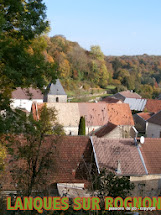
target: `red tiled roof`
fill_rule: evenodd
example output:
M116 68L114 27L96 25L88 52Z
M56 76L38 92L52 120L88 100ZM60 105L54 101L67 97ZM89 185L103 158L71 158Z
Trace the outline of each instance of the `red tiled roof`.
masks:
M57 183L86 183L88 184L87 180L87 176L86 173L87 169L85 166L85 162L87 163L91 162L92 157L91 159L92 148L91 143L88 137L82 136L66 136L59 138L57 142L55 142L55 137L51 135L46 137L44 142L43 143L41 150L42 155L46 153L49 148L53 144L54 149L53 162L54 166L53 164L52 170L49 170L47 175L46 176L47 182L48 184ZM9 163L10 159L12 159L12 155L7 155L6 164L6 170L2 178L1 176L1 181L2 189L5 190L15 190L15 189L12 178L10 172L12 163ZM16 164L21 167L26 168L26 165L24 160L19 160ZM22 144L23 144L25 140L22 136L18 136L18 140L22 142Z
M139 155L137 148L134 143L134 139L112 139L102 138L92 137L97 160L99 168L101 169L105 168L110 171L116 171L118 161L120 162L121 168L121 175L145 175L146 173Z
M107 103L78 103L79 110L80 114L80 116L85 116L86 121L86 125L89 126L101 126L105 125L108 121L108 120Z
M109 104L105 103L73 103L73 106L75 108L79 108L78 113L80 116L78 117L85 116L87 126L103 126L107 124L107 122L110 122L116 125L134 125L134 123L131 111L129 105L124 103L118 104L120 103L113 103ZM39 111L44 104L37 104L37 113L36 115L35 108L32 108L34 117L39 117ZM65 110L63 103L56 103L57 108L59 105L63 111L64 114L64 110L66 114L68 111L67 107ZM69 103L70 107L72 104L72 103ZM68 103L65 104L68 106ZM59 115L59 109L57 112L58 112ZM54 108L54 104L53 102L53 106ZM75 105L78 104L78 106Z
M161 126L161 111L159 111L159 112L155 114L149 119L148 118L148 122L159 125Z
M142 113L138 113L136 114L145 120L145 121L152 117L153 115L153 113L147 112L140 112Z
M161 174L161 138L145 138L145 141L143 145L142 143L140 149L143 156L146 167L148 171L148 174Z
M129 105L130 104L121 103L123 104L109 104L107 105L108 109L107 108L108 114L108 118L109 122L110 122L116 125L134 125L134 121L132 115Z
M28 88L21 89L23 88L18 87L17 89L12 92L12 99L28 99L26 100L33 99L43 99L43 95L41 91L39 89L35 89L31 87L27 89Z
M118 126L113 124L109 122L108 123L96 132L95 135L98 137L102 137L109 133L117 127Z
M147 99L147 102L144 109L145 110L149 112L156 113L161 110L161 100Z
M91 162L91 160L92 146L89 137L81 136L64 136L57 144L57 153L55 157L57 167L57 171L56 174L53 174L53 180L54 180L60 183L84 183L82 182L87 180L86 179L87 175L85 174L87 170L84 165L86 161L87 163ZM73 172L74 173L76 174L74 176Z

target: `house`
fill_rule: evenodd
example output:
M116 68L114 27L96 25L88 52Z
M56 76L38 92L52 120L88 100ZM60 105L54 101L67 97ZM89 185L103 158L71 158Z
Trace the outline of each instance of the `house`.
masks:
M91 137L91 140L95 157L98 172L105 168L106 170L111 171L115 173L119 176L126 176L130 178L130 181L134 183L135 187L134 191L132 191L132 196L149 196L147 197L159 196L161 191L161 169L160 165L161 159L161 139L151 138L145 138L145 141L142 145L139 141L135 141L132 139L111 139L103 138Z
M87 167L91 164L93 157L92 146L89 138L81 136L65 136L60 138L55 141L55 136L51 135L47 135L43 144L40 153L44 153L47 148L48 151L50 144L54 144L55 151L53 155L53 167L46 172L45 177L46 185L40 187L46 189L44 190L48 190L49 196L58 195L62 196L67 193L69 197L84 196L90 196L86 192L85 188L89 185L88 176L88 171ZM6 195L10 193L16 193L17 188L16 184L16 180L13 180L11 176L12 156L8 154L6 161L6 166L5 171L1 178L0 182L1 188L1 192ZM16 162L18 166L24 169L26 168L25 161L20 160ZM24 141L22 136L17 136L18 140L22 142Z
M72 198L79 196L90 196L86 189L91 182L90 180L91 172L89 171L92 167L95 174L99 174L104 169L113 172L118 176L126 176L135 184L135 188L132 192L132 196L146 196L151 197L160 195L161 189L161 139L153 138L145 138L145 142L141 144L139 139L134 141L132 138L122 139L113 139L79 136L64 136L58 139L56 143L55 142L55 136L49 135L45 138L42 150L44 151L53 141L55 145L55 152L53 155L54 166L46 173L47 187L50 196L68 194L66 195ZM11 165L10 160L12 160L12 156L8 155L5 174L1 178L1 189L4 194L15 193L16 189L16 184L11 177ZM23 163L19 161L18 165L22 165ZM57 190L58 193L54 192Z
M19 109L26 110L29 112L31 111L31 107L33 102L41 103L46 102L67 102L67 96L59 80L60 79L57 79L55 85L54 83L50 83L46 89L46 90L43 96L42 92L38 89L35 89L31 87L29 88L23 88L23 89L19 87L15 89L12 93L11 102L11 106L13 109L17 108Z
M145 106L147 102L147 99L143 99L133 98L126 98L124 101L124 103L129 104L131 112L132 111L139 111L139 112L144 110Z
M130 110L135 111L142 112L142 111L144 112L148 112L155 113L159 111L160 109L161 111L161 100L151 99L135 98L125 98L123 102L127 104L129 104L130 108Z
M14 110L16 108L28 110L26 111L30 112L31 110L32 102L44 103L43 102L43 96L42 92L38 89L35 89L31 87L27 89L28 88L23 88L23 89L19 87L17 88L12 92L11 101L11 106Z
M133 115L133 116L135 124L135 127L138 132L145 133L146 131L146 124L147 120L151 118L153 115L153 113L147 112L142 112L138 113Z
M161 138L161 110L155 114L150 118L147 120L146 125L146 135L147 137L156 138Z
M110 96L104 98L100 101L99 102L113 103L122 103L122 101L113 97L108 97Z
M142 154L146 169L147 169L147 174L141 177L142 178L139 177L131 178L131 182L132 180L137 186L140 190L140 194L144 196L148 196L151 197L161 195L161 165L160 167L161 159L161 139L155 138L145 138L145 140L144 144L139 144L141 153Z
M113 95L114 98L115 96L115 98L123 101L127 98L130 98L141 99L141 96L138 94L134 92L128 90L126 91L119 92Z
M134 122L132 118L131 117L132 115L128 104L109 104L108 107L108 123L101 127L97 129L94 133L97 137L116 138L122 138L135 137L137 132L135 128L134 127Z
M154 113L156 113L161 110L161 100L151 99L147 99L147 102L144 108L144 111Z
M67 101L67 95L64 90L62 85L61 84L59 79L57 79L55 84L53 83L51 83L47 86L45 95L44 96L44 102L53 103L53 102L56 103L56 102L59 103L66 103Z
M126 138L133 137L133 138L137 136L137 131L134 126L120 125L116 125L112 123L108 122L107 124L103 126L99 129L94 132L93 135L96 136L100 138L102 137L107 138Z
M69 135L78 135L78 131L80 119L81 115L85 117L86 127L86 134L90 135L91 134L92 134L100 128L110 122L118 126L122 126L122 130L119 131L121 132L123 131L127 133L126 137L130 135L130 130L134 125L134 123L132 115L128 104L111 104L103 103L99 102L101 103L46 103L47 108L55 109L57 113L57 120L59 124L63 125L66 134ZM34 103L32 107L32 112L35 118L39 119L39 113L42 106L43 105L39 104Z
M131 91L128 90L126 91L119 92L113 95L114 98L118 99L127 104L129 104L130 108L130 110L135 111L143 111L147 101L147 99L142 99L140 95L136 93L131 92Z

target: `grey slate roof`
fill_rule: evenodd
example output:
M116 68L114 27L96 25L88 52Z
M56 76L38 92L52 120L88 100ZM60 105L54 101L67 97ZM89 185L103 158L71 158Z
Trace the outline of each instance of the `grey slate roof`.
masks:
M147 120L149 122L154 124L159 125L161 126L161 111L159 111L159 112L155 114L150 118Z
M142 111L143 111L147 102L147 99L141 99L131 98L127 98L124 100L124 104L125 103L129 104L131 110Z
M52 83L48 85L49 90L48 94L51 95L66 95L66 94L59 80L60 79L57 79L55 84Z

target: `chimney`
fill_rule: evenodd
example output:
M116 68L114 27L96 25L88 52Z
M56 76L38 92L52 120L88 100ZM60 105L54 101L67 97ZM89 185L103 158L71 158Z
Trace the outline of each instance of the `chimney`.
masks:
M76 170L74 169L72 169L72 174L75 178L76 172Z
M117 174L121 174L121 164L119 159L117 162L117 167L116 172Z

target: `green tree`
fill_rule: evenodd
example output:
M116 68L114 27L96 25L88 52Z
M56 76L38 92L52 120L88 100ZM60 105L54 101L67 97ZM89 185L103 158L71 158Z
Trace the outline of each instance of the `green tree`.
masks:
M144 84L146 85L141 85L140 93L143 98L152 98L153 92L153 87L150 85Z
M42 47L37 48L40 44L36 43L36 39L43 33L47 30L49 26L48 21L45 20L46 18L45 10L46 12L46 7L42 0L19 0L15 1L7 0L1 0L0 3L0 111L6 110L6 113L10 111L10 102L11 92L17 87L27 87L31 85L37 87L41 89L45 85L47 80L55 79L55 74L53 71L54 65L49 63L45 61L45 57L42 53ZM3 126L5 122L0 115L0 132L3 133L4 131ZM32 52L28 51L32 48Z
M55 167L53 159L53 155L56 150L56 142L64 133L62 126L57 123L56 118L56 114L55 110L47 109L45 105L40 112L40 120L38 121L34 120L32 114L27 117L24 113L18 115L19 119L17 120L13 130L14 135L10 137L9 141L10 145L8 146L8 150L11 155L10 167L11 171L12 179L15 185L15 190L17 190L18 194L24 196L29 196L32 194L33 190L37 190L37 192L42 192L46 187L48 182L48 173ZM46 143L46 136L51 134L55 134L55 139Z
M100 46L91 46L90 51L91 55L95 58L99 60L104 60L104 55L102 51L101 50Z
M93 174L91 185L89 188L89 190L96 194L100 199L101 213L99 214L103 214L107 211L104 210L104 198L105 196L109 196L115 198L119 196L119 197L126 198L134 188L135 187L133 183L130 182L130 178L125 176L118 176L114 173L112 172L108 172L108 171L104 169L102 170L101 170L100 174ZM109 211L108 213L111 214L124 214L124 212Z
M79 127L78 134L79 135L86 135L86 130L85 121L85 117L82 116L80 119Z
M105 64L102 64L100 69L99 76L99 85L102 87L107 87L109 76L109 74L107 68Z

